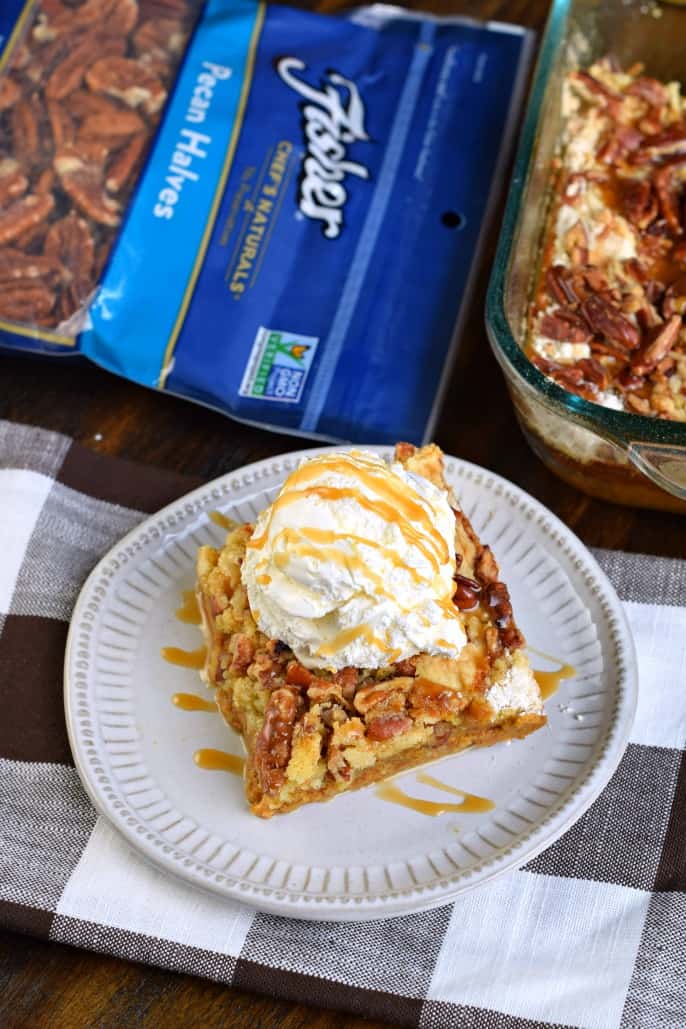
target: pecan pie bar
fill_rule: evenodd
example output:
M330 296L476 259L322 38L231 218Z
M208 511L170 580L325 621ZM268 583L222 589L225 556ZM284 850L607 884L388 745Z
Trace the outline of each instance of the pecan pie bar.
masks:
M612 58L603 58L587 69L571 72L563 90L563 127L553 200L538 287L530 312L528 355L540 370L568 391L610 408L663 419L686 421L686 107L678 82L664 84L644 74L640 64L623 71Z
M481 543L444 480L442 452L434 445L416 449L407 443L396 446L397 467L447 500L455 551L449 615L463 644L451 651L445 640L437 642L442 653L418 652L398 659L395 651L375 667L349 665L336 669L310 658L306 665L283 639L269 637L256 624L265 613L251 608L243 567L260 531L260 523L237 525L229 531L223 548L201 547L197 560L197 587L208 653L204 676L227 723L242 736L246 750L246 794L254 814L264 818L373 783L417 765L477 745L525 736L545 724L541 697L526 656L523 636L514 622L510 600L491 550ZM373 488L380 476L376 464L360 464ZM342 634L348 641L355 634L367 645L372 636L362 628ZM294 548L293 528L285 528L286 540ZM322 493L331 486L311 486ZM319 540L331 530L319 529Z

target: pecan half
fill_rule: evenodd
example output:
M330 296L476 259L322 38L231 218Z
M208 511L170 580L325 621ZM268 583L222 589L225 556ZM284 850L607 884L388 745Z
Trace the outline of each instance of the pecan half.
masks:
M613 305L599 295L594 295L587 298L582 304L580 309L587 321L595 332L616 344L631 349L636 349L640 344L640 333L637 327L631 322Z
M541 320L539 328L542 335L552 340L579 343L587 342L592 338L592 333L588 323L581 314L566 308L559 308L549 314L545 314Z
M54 206L54 199L51 194L43 195L29 194L14 202L0 212L0 247L15 240L25 231L41 223L48 215Z
M54 286L65 275L65 270L56 256L31 255L13 247L2 247L0 251L0 288L4 288L13 281L20 280L26 283L31 280L39 281L43 285Z
M86 117L81 124L79 131L79 139L86 141L95 141L99 140L112 141L119 137L127 138L144 130L145 124L141 118L133 110L118 110L112 114L93 114Z
M367 724L367 736L374 741L383 741L392 738L405 732L412 727L413 723L411 718L402 715L391 714L379 716L373 719Z
M297 691L282 686L271 693L266 709L264 723L255 743L254 758L255 767L262 789L266 793L273 793L280 788L285 780L285 770L290 758L292 736L295 723L303 707L303 703Z
M624 213L628 220L641 229L645 229L658 215L658 202L650 182L645 180L635 180L628 183L624 189L622 197Z
M10 125L12 137L13 152L21 162L30 166L40 158L40 146L39 119L35 101L31 99L18 101L10 110Z
M94 161L88 162L76 147L63 149L56 154L54 165L64 190L71 198L80 210L94 221L107 226L117 226L120 220L120 205L105 193L102 183L103 176L102 169Z
M109 57L97 61L86 71L86 80L89 86L94 92L103 93L121 100L128 106L134 108L139 106L148 114L155 114L164 103L167 93L162 83L137 61L122 57Z
M564 307L568 305L576 303L580 299L575 292L566 269L561 265L556 265L547 270L545 278L546 284L548 291L558 303Z
M56 295L53 289L42 285L29 282L18 282L11 285L4 284L0 294L0 316L13 320L23 322L32 322L49 314L54 306Z
M4 207L13 200L18 199L28 190L29 180L22 171L18 162L13 158L7 158L0 159L0 207Z
M5 74L0 81L0 111L5 110L13 105L19 98L21 94L21 89L17 82L9 76Z
M626 89L627 95L637 96L646 101L652 106L657 107L663 107L667 105L668 101L668 95L662 83L655 79L647 76L640 76L633 81Z
M455 587L455 592L453 596L453 601L458 609L462 611L470 610L478 605L481 586L477 581L458 574L454 575Z
M680 206L683 181L681 173L686 162L686 156L669 162L654 172L653 177L653 182L662 214L670 229L675 235L682 235L682 226Z
M501 582L495 582L488 585L485 590L485 599L488 606L492 609L494 622L498 629L501 642L507 649L515 649L524 646L524 638L514 623L512 608L509 596L509 592L505 584Z
M662 328L652 342L646 347L641 349L632 360L631 364L633 373L637 375L644 375L649 373L661 360L667 356L677 340L683 323L680 315L674 314Z

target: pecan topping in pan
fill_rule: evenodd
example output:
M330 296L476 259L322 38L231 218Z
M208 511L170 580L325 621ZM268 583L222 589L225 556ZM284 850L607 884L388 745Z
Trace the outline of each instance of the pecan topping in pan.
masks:
M569 391L607 407L648 416L686 421L686 118L686 104L676 83L663 84L643 74L640 65L624 71L606 57L587 70L569 74L563 104L565 119L552 208L544 249L544 261L530 312L528 355L541 372Z

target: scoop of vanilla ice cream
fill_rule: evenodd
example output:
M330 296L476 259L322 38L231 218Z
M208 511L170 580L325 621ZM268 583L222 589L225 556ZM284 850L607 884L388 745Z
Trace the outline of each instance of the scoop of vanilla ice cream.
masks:
M305 666L339 670L347 666L380 668L421 652L456 657L466 641L461 615L452 602L456 566L454 516L444 493L428 481L405 470L399 462L390 466L372 452L329 453L304 462L286 481L273 504L260 515L247 549L241 573L256 624L268 637L285 641Z

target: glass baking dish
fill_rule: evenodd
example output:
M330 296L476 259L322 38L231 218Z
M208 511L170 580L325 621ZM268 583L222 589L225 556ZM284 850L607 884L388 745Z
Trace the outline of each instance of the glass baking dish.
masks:
M686 8L641 0L554 0L539 56L515 164L513 177L487 298L486 322L491 346L503 370L520 424L533 450L554 473L590 495L623 504L686 512L686 424L611 410L569 393L541 373L526 357L523 351L527 309L537 273L550 196L551 166L561 127L560 103L563 78L574 67L585 66L609 52L615 55L624 67L641 60L648 74L664 81L676 79L686 84Z

